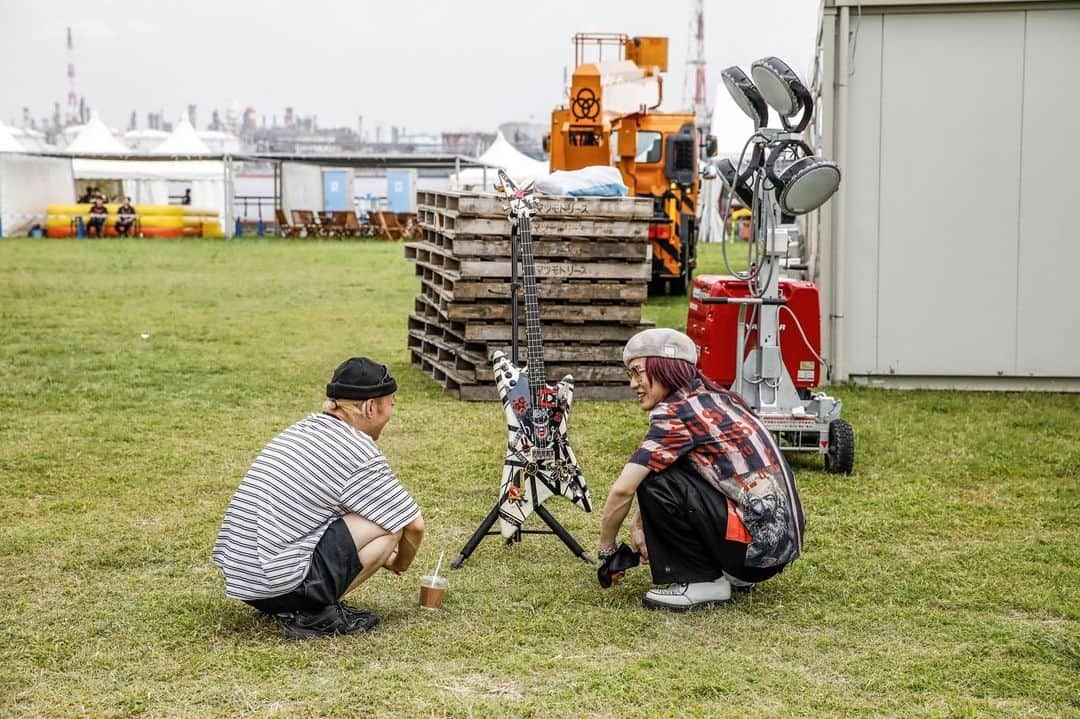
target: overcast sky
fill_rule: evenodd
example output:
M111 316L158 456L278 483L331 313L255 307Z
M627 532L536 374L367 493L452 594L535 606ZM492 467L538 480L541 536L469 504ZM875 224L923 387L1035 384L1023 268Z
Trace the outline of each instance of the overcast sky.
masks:
M6 34L0 49L0 121L18 125L25 105L36 119L50 114L56 100L64 107L67 93L65 27L73 28L76 89L111 127L127 128L131 110L138 110L138 127L145 127L147 112L160 110L173 122L190 102L198 106L197 125L204 129L214 109L255 107L257 118L281 122L287 105L301 115L317 115L320 126L356 126L360 114L367 129L397 125L413 131L491 130L506 120L549 120L551 109L562 100L564 67L572 71L572 35L576 32L607 32L670 37L669 70L665 78L663 110L681 109L692 0L550 0L529 4L503 0L300 2L293 0L156 0L34 1L0 0L0 25ZM714 104L720 69L771 54L786 59L805 79L811 64L820 0L705 0L705 41L710 105Z

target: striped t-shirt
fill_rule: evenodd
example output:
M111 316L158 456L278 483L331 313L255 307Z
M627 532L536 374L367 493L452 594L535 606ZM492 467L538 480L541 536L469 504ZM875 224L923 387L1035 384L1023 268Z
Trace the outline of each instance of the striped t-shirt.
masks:
M314 549L331 522L351 511L394 533L419 516L421 510L391 470L385 457L370 437L329 414L311 414L277 435L257 456L230 502L211 557L224 574L227 596L239 599L260 599L284 595L299 585L307 574Z

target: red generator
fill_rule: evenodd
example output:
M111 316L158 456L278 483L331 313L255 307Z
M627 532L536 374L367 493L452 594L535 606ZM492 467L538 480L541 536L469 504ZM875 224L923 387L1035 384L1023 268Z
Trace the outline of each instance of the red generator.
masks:
M747 282L730 276L702 275L694 279L687 321L687 333L699 349L698 366L706 376L725 387L732 386L736 377L736 351L740 304L703 304L699 300L707 296L743 298L750 296ZM819 293L816 285L808 281L780 278L779 283L779 296L788 302L778 310L779 342L783 363L797 389L803 390L819 386L821 368L817 359L821 351L820 329L821 325ZM745 346L747 351L757 343L756 307L747 307L746 318L749 332Z

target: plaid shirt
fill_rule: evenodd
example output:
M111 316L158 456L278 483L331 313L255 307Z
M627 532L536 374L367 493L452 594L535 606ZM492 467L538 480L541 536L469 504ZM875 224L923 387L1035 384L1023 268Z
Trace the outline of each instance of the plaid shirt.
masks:
M699 378L695 378L685 387L670 395L652 410L648 433L629 461L659 473L685 457L696 472L730 500L751 538L746 557L747 566L767 567L787 564L801 553L804 518L793 474L769 431L737 395L727 390L710 391Z

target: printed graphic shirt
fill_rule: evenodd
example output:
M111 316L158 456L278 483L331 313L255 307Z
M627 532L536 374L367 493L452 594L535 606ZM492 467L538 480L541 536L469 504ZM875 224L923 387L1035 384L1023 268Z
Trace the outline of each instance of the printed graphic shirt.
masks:
M259 453L230 502L211 557L224 574L227 596L239 599L260 599L284 595L299 585L306 576L314 549L329 525L344 514L354 512L392 533L402 529L420 514L419 507L397 479L384 456L370 437L331 415L319 413L304 418L278 435Z
M687 387L672 394L651 411L649 432L629 461L659 473L684 457L694 470L728 498L730 507L749 533L746 566L769 567L787 564L801 553L804 518L793 474L770 433L739 397L728 390L710 391L699 378L694 378ZM730 510L727 539L737 539L733 534Z

